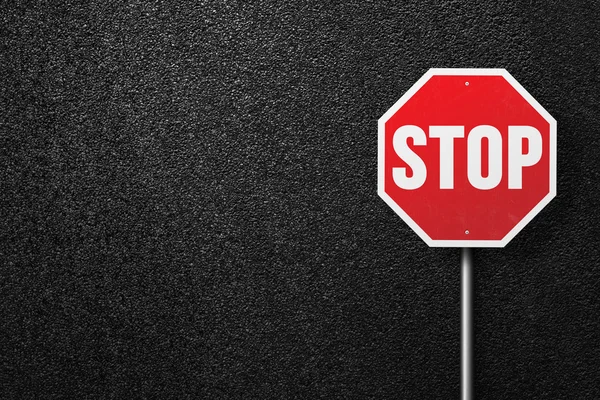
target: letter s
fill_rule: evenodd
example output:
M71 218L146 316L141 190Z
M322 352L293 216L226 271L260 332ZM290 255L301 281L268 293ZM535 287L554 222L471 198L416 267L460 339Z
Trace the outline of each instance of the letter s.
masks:
M396 167L392 170L394 183L399 187L403 189L412 190L420 188L425 182L427 175L426 167L422 159L410 149L407 143L408 136L412 138L414 146L426 145L427 140L425 132L417 126L411 125L406 125L397 129L393 137L393 147L397 155L412 169L413 173L409 178L406 173L406 168L402 167Z

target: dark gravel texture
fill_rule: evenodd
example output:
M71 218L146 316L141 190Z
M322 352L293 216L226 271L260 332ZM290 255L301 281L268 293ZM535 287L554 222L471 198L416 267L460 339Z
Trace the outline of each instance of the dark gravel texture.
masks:
M430 67L505 67L558 121L558 197L504 249L475 250L476 397L482 399L599 399L600 387L600 4L596 1L349 1L343 2L142 2L4 1L0 7L0 95L0 399L78 399L191 398L218 399L456 399L459 394L459 250L428 248L376 194L377 119Z

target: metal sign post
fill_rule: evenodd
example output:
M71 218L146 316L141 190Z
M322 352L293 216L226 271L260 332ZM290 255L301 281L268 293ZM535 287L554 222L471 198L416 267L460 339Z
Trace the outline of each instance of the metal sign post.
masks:
M473 289L473 276L472 253L471 248L462 248L461 253L461 400L472 400L473 386Z

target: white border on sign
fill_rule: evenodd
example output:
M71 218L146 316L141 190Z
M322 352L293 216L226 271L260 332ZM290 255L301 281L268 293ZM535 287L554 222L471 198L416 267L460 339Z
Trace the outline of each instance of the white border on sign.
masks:
M409 226L431 247L504 247L553 199L556 195L556 160L557 122L517 81L506 69L451 68L433 68L428 71L378 120L378 194ZM391 118L431 77L437 75L445 75L458 76L462 75L477 76L503 76L515 89L550 125L550 173L549 192L502 240L433 240L385 191L385 173L384 169L385 153L385 122Z

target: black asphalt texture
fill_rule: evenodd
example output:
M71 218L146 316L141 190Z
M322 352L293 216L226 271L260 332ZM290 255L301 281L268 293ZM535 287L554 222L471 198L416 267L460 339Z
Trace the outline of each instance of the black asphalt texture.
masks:
M278 2L6 1L0 7L0 264L0 399L458 399L460 376L460 284L459 249L430 248L377 196L377 119L431 67L506 68L558 121L558 196L504 249L475 249L475 391L477 399L599 399L600 391L600 4L596 1L347 1Z

